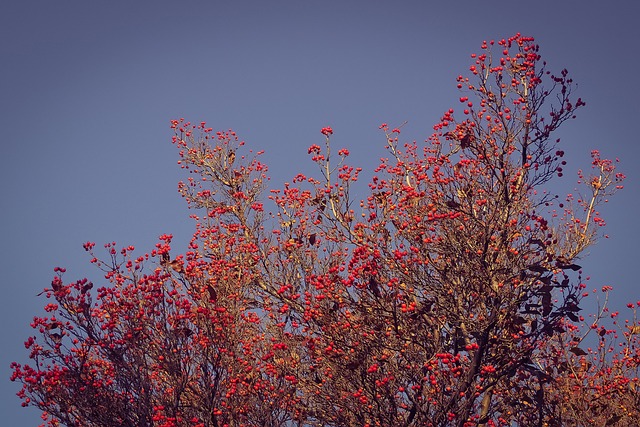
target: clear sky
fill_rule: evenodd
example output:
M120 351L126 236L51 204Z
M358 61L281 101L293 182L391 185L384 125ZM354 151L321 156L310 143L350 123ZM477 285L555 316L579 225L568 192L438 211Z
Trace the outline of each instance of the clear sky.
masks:
M345 1L70 1L12 0L0 7L0 114L1 142L0 256L1 286L0 424L7 426L36 426L39 411L23 409L14 395L19 386L8 381L10 361L28 361L23 342L31 332L29 323L46 301L35 296L50 283L55 265L67 267L66 282L86 276L100 284L100 275L90 267L82 242L134 244L141 253L151 250L159 234L174 233L176 251L184 251L193 227L176 187L181 176L168 120L183 117L194 122L206 121L215 129L233 128L251 148L264 149L275 187L299 172L314 170L305 152L309 145L322 142L321 127L333 126L333 143L351 150L351 163L371 168L383 154L384 137L377 129L381 122L397 125L408 120L401 136L419 141L427 138L444 110L457 107L456 75L464 72L483 40L506 38L517 32L535 37L551 70L569 69L578 85L577 93L588 103L576 120L566 124L561 134L571 167L588 166L588 152L599 147L604 156L619 157L628 178L624 191L603 210L611 239L603 240L582 263L594 287L609 284L615 287L613 302L623 312L626 301L640 299L636 274L640 190L638 186L639 133L640 5L636 0L608 2L591 0L571 1ZM567 173L561 184L572 190L575 176Z

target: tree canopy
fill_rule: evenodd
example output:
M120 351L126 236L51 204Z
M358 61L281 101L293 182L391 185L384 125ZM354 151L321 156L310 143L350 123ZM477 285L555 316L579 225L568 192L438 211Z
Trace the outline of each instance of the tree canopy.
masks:
M591 168L579 174L581 189L560 197L549 190L549 182L563 176L566 155L554 132L583 106L566 69L557 74L548 71L533 38L520 36L483 43L467 75L457 77L461 108L447 110L424 142L402 142L401 127L379 126L388 155L372 173L368 193L359 197L351 191L363 169L348 164L349 150L332 146L333 129L327 126L307 152L319 168L316 176L297 175L281 189L269 189L267 165L231 131L216 132L204 122L195 125L183 119L171 121L180 166L189 173L178 189L193 212L196 228L186 253L173 254L170 234L162 235L153 251L137 256L134 248L108 243L103 257L89 241L84 247L103 276L97 288L87 279L64 283L65 268L56 268L52 285L44 290L46 314L33 319L34 336L25 342L33 365L13 364L13 380L20 382L23 405L41 408L46 426L110 427L335 426L623 426L640 422L638 327L635 316L638 304L629 304L630 318L625 325L604 305L590 317L582 313L581 302L589 294L579 257L596 241L605 223L598 211L624 180L615 163L593 150Z

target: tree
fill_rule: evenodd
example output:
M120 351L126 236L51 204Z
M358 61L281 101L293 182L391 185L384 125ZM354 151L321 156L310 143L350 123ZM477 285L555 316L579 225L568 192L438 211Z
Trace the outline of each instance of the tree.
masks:
M136 257L132 246L117 250L115 242L105 245L109 258L100 261L91 242L84 246L109 283L94 292L88 279L65 284L61 267L44 295L51 301L33 323L37 335L25 342L35 366L13 364L13 379L22 383L23 404L41 408L47 426L511 426L629 425L640 421L637 371L640 359L635 318L623 331L604 328L606 309L585 321L579 303L588 295L578 259L595 242L604 223L596 208L621 186L624 175L616 171L616 163L593 151L592 173L579 173L584 195L574 193L562 198L544 190L546 183L563 175L564 153L553 133L585 103L572 95L573 86L566 70L555 76L546 70L533 39L519 35L483 45L467 77L457 77L462 112L447 110L425 143L400 143L400 129L381 124L389 154L374 172L366 199L355 201L350 191L362 169L347 165L348 149L332 150L332 127L321 128L325 146L313 145L307 150L319 168L318 178L299 174L282 189L267 190L267 169L232 131L215 133L203 122L196 126L182 119L171 121L181 166L191 174L178 188L194 213L196 229L186 254L171 255L171 235L163 235L152 252ZM599 344L585 351L581 346L593 336Z

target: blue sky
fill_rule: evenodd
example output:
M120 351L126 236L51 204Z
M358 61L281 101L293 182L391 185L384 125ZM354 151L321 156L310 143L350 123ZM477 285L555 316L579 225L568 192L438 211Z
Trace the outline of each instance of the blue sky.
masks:
M320 127L333 126L333 142L352 151L351 163L371 168L383 154L384 139L376 127L383 121L393 126L407 120L402 136L410 140L427 138L444 110L457 106L456 75L464 73L483 40L506 38L517 32L535 37L552 71L567 67L578 84L577 94L588 103L577 119L565 125L560 134L572 168L587 167L589 150L599 147L604 156L619 157L628 179L624 191L603 210L611 238L600 243L582 263L594 286L614 285L613 303L623 311L626 301L640 299L635 274L638 227L638 140L640 48L640 5L635 1L468 1L446 2L408 1L191 1L103 2L27 0L4 3L0 15L0 123L2 131L0 235L3 241L0 256L1 317L0 402L4 426L38 425L39 412L21 408L15 393L19 387L8 381L10 361L27 361L22 343L31 332L28 324L45 303L35 295L50 283L55 265L68 268L67 281L87 276L100 283L100 275L90 267L82 242L133 244L141 252L150 251L161 233L174 233L176 250L183 251L193 229L184 204L175 188L181 176L176 151L170 142L169 119L184 117L196 123L204 120L217 129L233 128L252 148L265 150L275 188L301 171L314 171L305 151L310 144L323 142ZM573 189L574 177L568 172L558 185Z

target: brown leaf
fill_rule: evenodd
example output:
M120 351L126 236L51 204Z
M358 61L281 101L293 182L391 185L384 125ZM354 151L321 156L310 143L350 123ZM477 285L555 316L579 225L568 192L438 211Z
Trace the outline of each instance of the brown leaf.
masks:
M358 368L361 364L362 363L358 360L354 360L349 362L345 365L347 369L352 370L354 370Z
M371 277L368 284L369 290L376 296L374 297L380 298L381 294L379 286L375 278Z
M453 200L448 200L446 203L447 207L451 208L452 209L456 209L460 207L460 204L457 202Z
M187 338L190 337L194 333L191 329L187 327L182 327L184 328L179 328L174 331L177 337Z
M170 262L169 265L173 270L179 273L183 272L183 267L181 262L177 260L174 260Z
M630 326L628 325L626 326L629 331L630 334L635 335L640 334L640 325L632 325Z
M466 133L460 140L460 144L462 149L468 148L475 140L475 136L469 133Z
M533 238L534 239L530 239L530 243L533 244L537 245L543 248L547 246L546 245L542 240Z
M213 286L210 284L207 285L207 290L209 294L209 299L212 303L213 302L217 301L217 293Z
M551 295L547 293L543 295L542 299L543 311L543 315L546 316L550 314L552 310L551 297Z
M584 356L588 354L587 352L578 347L572 347L569 351L576 355L577 356Z
M617 423L618 421L622 419L622 416L620 415L615 415L613 416L607 420L605 426L609 426Z
M568 302L566 305L566 310L572 312L576 313L581 311L581 309L578 304L577 304L573 302Z
M530 271L541 273L547 272L548 270L548 269L540 265L531 265L527 267Z

